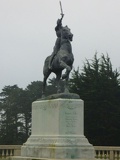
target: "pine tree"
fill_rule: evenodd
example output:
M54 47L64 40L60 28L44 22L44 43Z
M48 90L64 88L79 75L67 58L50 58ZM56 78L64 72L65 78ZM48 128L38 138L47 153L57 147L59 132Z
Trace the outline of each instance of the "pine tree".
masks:
M85 103L85 133L88 138L92 144L97 145L120 145L120 142L118 142L118 137L116 137L116 136L119 131L120 134L120 129L116 126L120 125L120 116L118 116L120 103L120 98L119 73L117 70L112 70L112 65L110 59L108 55L105 57L102 53L102 55L98 60L97 55L98 54L95 54L93 60L86 60L83 67L81 72L79 71L79 67L78 69L73 71L72 77L70 81L70 84L71 92L74 92L80 95L81 99L83 99Z
M0 131L1 135L0 140L1 138L0 143L3 144L16 144L20 143L19 140L18 134L19 132L19 128L21 125L20 116L22 116L18 113L20 113L20 107L19 102L20 96L22 89L18 88L18 86L16 85L12 86L7 86L3 89L1 94L0 95L1 98L0 99L1 104L0 107L0 113L1 117L0 124Z

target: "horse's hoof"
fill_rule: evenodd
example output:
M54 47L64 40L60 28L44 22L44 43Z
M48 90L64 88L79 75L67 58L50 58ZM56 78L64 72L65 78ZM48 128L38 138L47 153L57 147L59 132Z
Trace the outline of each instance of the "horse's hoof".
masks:
M67 72L70 72L71 71L71 67L67 66Z

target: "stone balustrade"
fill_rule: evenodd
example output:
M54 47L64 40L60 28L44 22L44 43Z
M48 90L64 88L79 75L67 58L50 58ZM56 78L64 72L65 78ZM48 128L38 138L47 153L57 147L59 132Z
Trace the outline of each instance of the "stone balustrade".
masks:
M4 158L12 156L19 156L21 153L21 145L0 145L0 157L4 157Z
M94 146L96 154L96 159L100 159L113 160L120 160L120 147L116 147L102 146ZM20 156L21 152L21 145L0 145L0 157L3 158L3 157L5 158L13 156Z
M120 147L116 147L102 146L94 146L96 154L96 158L99 159L114 160L119 160L120 158Z

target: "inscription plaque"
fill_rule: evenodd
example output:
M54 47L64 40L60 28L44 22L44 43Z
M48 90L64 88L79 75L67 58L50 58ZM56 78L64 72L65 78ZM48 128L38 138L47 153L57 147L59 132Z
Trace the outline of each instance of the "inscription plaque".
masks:
M60 118L59 116L60 122L60 131L62 132L59 132L63 135L83 135L83 111L82 104L80 107L80 103L77 103L78 102L80 101L76 101L76 103L75 105L73 104L71 100L67 100L64 104L63 102L60 109Z

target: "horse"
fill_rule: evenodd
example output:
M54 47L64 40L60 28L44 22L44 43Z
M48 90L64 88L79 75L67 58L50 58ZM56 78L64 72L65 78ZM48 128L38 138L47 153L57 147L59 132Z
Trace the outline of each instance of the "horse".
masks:
M46 83L47 79L52 72L56 74L57 89L57 93L58 93L62 92L60 91L60 87L59 83L61 78L64 79L65 79L65 86L64 91L65 93L69 92L68 87L68 82L70 71L72 70L72 66L74 61L74 55L73 57L71 42L73 38L73 35L68 27L69 26L66 26L61 28L61 45L59 50L55 56L54 57L51 65L52 65L51 69L50 70L49 65L50 59L52 55L48 56L45 60L43 69L43 73L44 77L43 80L43 84L42 97L45 97L45 93ZM62 72L65 68L66 72L62 75Z

